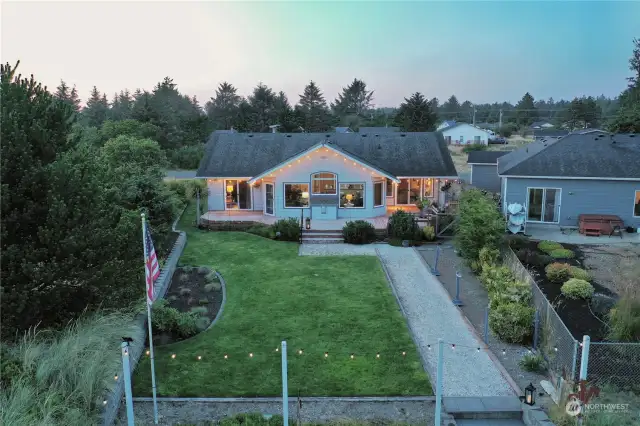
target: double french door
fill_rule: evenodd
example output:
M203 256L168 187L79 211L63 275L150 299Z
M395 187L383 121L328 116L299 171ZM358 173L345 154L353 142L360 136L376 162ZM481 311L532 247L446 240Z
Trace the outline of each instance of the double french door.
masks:
M528 197L527 220L531 222L554 223L558 223L560 211L561 189L557 188L528 188Z
M265 183L265 196L264 213L268 215L274 215L274 185L270 183Z

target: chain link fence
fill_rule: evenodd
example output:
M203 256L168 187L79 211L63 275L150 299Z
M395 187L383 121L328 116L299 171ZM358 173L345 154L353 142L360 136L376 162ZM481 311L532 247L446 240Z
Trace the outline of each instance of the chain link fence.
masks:
M590 383L594 383L601 387L604 385L612 385L619 389L626 390L638 390L640 386L640 343L606 342L591 342L589 346L587 377ZM580 347L578 353L578 361L582 355L582 347Z
M517 279L530 284L532 290L534 307L537 311L537 330L534 339L538 338L533 344L543 355L547 361L550 369L561 376L566 380L576 380L579 372L579 343L568 329L526 268L522 264L511 249L506 249L503 254L504 263L511 269Z

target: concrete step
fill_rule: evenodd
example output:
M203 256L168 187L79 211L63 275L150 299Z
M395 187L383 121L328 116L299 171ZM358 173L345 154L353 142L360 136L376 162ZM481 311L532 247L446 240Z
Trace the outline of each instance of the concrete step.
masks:
M501 396L499 397L443 397L443 404L446 412L453 416L456 419L492 419L521 420L523 411L521 401L516 397Z
M327 233L334 234L342 234L342 230L335 230L315 229L311 229L309 230L303 229L302 233L305 234L323 234Z
M326 232L322 233L307 234L303 233L301 238L337 238L341 239L343 238L342 233L333 233Z
M523 426L526 424L523 421L515 419L456 419L456 425L459 426Z
M327 238L307 238L303 237L302 239L302 243L305 244L343 244L344 240L341 238L335 238L331 237Z

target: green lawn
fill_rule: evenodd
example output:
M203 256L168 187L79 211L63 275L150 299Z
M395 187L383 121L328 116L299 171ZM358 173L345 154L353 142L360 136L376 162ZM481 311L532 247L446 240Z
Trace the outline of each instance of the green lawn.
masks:
M432 391L403 317L389 288L379 261L374 257L298 257L298 244L273 241L245 233L201 231L191 227L196 208L189 206L179 228L188 232L188 241L180 264L211 266L221 273L227 284L227 298L222 318L209 330L187 341L156 348L156 376L159 395L189 397L275 396L281 394L281 354L275 350L286 339L289 347L289 391L291 395L322 396L377 395L430 395ZM150 365L144 355L134 374L134 394L140 396L151 395Z

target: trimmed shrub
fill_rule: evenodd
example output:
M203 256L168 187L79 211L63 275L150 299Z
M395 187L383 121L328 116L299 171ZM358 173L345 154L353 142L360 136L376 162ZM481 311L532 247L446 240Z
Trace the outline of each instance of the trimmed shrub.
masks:
M501 291L490 294L490 308L493 309L498 305L516 303L528 306L532 300L532 293L530 285L521 281L512 281L507 283Z
M517 303L500 304L490 310L489 317L489 325L498 338L509 343L524 343L532 336L534 309L528 306Z
M548 253L554 250L561 249L563 249L563 246L559 243L552 241L544 240L539 243L537 247L538 247L538 249L544 252Z
M204 290L207 292L211 292L216 290L220 290L221 288L221 283L217 281L215 281L210 283L209 283L204 286Z
M505 291L509 284L515 281L515 277L509 268L505 266L489 265L482 266L482 272L480 275L480 280L484 285L491 298L492 293Z
M464 146L462 150L462 152L467 153L474 151L484 151L488 149L488 145L487 145L480 143L472 143L474 144L469 144Z
M525 248L529 244L529 239L523 235L518 234L508 235L503 238L507 246L511 247L515 251Z
M210 271L205 277L205 281L208 283L210 283L218 281L218 277L215 271Z
M575 266L571 266L571 277L579 279L590 282L592 279L591 274L587 271L581 268Z
M206 298L203 298L199 299L198 303L201 305L207 305L209 302L210 301Z
M640 300L630 295L626 295L619 299L609 313L609 325L610 327L608 336L609 340L615 341L636 342L640 342Z
M416 218L412 215L402 210L396 210L389 219L388 224L388 233L391 238L403 240L413 240L416 235L416 230L419 230Z
M460 198L458 221L456 229L455 243L462 257L470 261L478 259L480 250L484 247L498 248L503 237L505 226L504 219L497 206L497 203L477 189L464 190Z
M525 248L526 249L521 249L516 252L516 255L521 262L530 266L543 268L552 263L554 259L547 255L540 254L533 250Z
M275 239L276 236L275 231L272 226L267 225L263 224L257 224L246 230L246 232L266 238L271 239Z
M200 315L196 313L187 312L185 313L180 313L177 319L177 322L174 329L172 331L179 336L183 338L187 338L193 336L198 333L198 328L196 322Z
M565 263L560 263L556 262L546 266L545 271L547 279L552 282L561 283L565 282L572 277L572 271L571 266Z
M426 226L422 228L422 230L423 236L425 241L434 241L436 238L435 228L432 226Z
M487 246L482 248L479 253L479 260L482 265L494 265L498 262L500 255L500 250L492 248Z
M166 300L161 299L154 302L152 306L152 327L153 331L170 332L175 328L180 312L173 308L169 307Z
M273 225L273 229L275 233L280 233L279 240L288 241L298 241L300 237L300 224L298 219L294 218L289 218L287 219L280 219Z
M561 290L562 294L566 297L572 299L586 299L591 297L594 292L594 288L589 282L575 278L571 278L566 282L562 285Z
M543 373L546 369L546 362L544 358L541 354L526 354L519 362L520 367L524 370L530 372Z
M205 314L209 311L208 310L206 307L202 306L196 306L198 307L193 307L190 309L190 313L198 314L199 315Z
M351 244L366 244L375 241L376 237L374 226L370 222L363 220L357 220L355 221L348 221L344 226L342 230L342 234L345 242Z
M572 251L568 249L560 248L561 249L556 249L549 252L549 254L552 258L557 259L571 259L575 257L575 253Z

